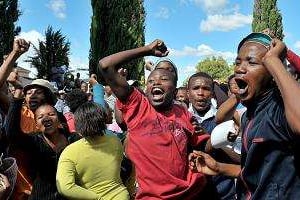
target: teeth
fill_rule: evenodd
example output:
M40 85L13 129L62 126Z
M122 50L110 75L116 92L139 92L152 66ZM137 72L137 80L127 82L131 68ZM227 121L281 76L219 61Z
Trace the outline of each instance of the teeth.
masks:
M155 88L151 91L156 92L162 92L163 94L163 90L159 88Z
M52 126L52 123L48 122L50 123L44 123L44 126L47 127Z
M246 91L246 89L240 89L239 92L239 94L244 94Z
M159 88L153 88L152 90L152 94L155 95L161 95L165 92L161 89Z

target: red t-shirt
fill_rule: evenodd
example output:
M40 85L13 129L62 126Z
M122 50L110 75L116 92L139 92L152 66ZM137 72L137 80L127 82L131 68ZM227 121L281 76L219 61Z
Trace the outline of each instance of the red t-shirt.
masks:
M135 164L137 179L139 186L136 199L192 199L198 198L203 188L206 183L206 179L204 175L200 173L193 173L189 170L188 161L188 155L187 148L188 144L195 146L208 139L210 135L204 135L198 136L191 134L194 132L192 124L190 122L191 115L184 107L174 104L171 110L167 112L158 112L152 107L145 95L141 94L138 90L134 89L126 103L123 104L119 101L117 101L118 106L122 112L125 121L127 125L129 134L127 143L126 152L130 159Z

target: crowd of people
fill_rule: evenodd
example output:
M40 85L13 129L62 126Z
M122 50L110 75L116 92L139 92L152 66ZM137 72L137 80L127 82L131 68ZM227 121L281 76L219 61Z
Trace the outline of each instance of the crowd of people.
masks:
M275 38L268 32L248 34L238 45L234 73L228 78L228 82L221 85L208 74L204 72L198 72L190 76L185 86L177 87L178 73L175 63L168 58L169 50L163 41L158 39L145 46L127 50L110 55L99 60L99 70L104 78L105 85L98 83L96 74L92 74L87 82L81 80L78 73L74 82L75 88L67 91L55 89L48 80L36 79L24 86L14 68L17 59L29 49L29 43L22 39L15 39L11 53L5 59L0 68L1 133L0 138L0 199L27 200L46 200L69 199L88 200L113 199L118 200L141 199L145 200L182 199L186 200L207 199L226 200L247 199L258 200L263 199L294 200L300 197L300 148L300 107L296 105L300 95L298 76L300 69L300 57L286 47L283 42ZM159 57L157 63L147 62L145 68L151 71L143 89L136 80L127 80L127 72L133 69L121 67L128 61L147 56Z

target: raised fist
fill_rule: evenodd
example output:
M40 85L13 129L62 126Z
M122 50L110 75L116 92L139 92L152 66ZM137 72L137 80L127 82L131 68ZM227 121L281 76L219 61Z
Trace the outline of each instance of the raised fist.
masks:
M151 55L159 57L163 57L168 55L169 51L168 51L166 46L162 40L157 39L152 42L152 43L148 45L150 47L151 51Z
M31 43L29 43L23 39L16 39L14 42L13 47L13 51L20 55L21 55L27 51L28 51L30 44Z
M119 75L125 78L128 76L128 73L127 69L123 68L119 68L118 71Z
M19 88L22 84L19 79L18 71L15 69L15 70L11 72L7 79L8 82L14 86L19 86Z

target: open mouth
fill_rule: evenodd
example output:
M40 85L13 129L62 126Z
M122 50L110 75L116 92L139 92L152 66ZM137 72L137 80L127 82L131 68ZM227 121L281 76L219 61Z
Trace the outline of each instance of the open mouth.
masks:
M200 100L196 101L196 104L201 107L203 107L207 106L207 101L205 100Z
M32 108L37 108L39 106L39 102L35 100L30 100L29 102L29 106Z
M156 101L158 101L162 99L164 94L164 90L163 90L160 88L154 87L156 88L153 88L151 92L153 96L153 100Z
M246 92L248 91L248 83L244 80L240 78L235 78L236 83L238 87L238 91L239 95L243 95L247 93Z
M48 120L43 122L43 126L46 128L50 128L54 126L53 125L52 121Z

